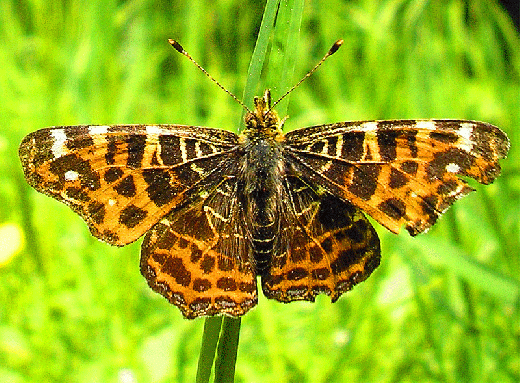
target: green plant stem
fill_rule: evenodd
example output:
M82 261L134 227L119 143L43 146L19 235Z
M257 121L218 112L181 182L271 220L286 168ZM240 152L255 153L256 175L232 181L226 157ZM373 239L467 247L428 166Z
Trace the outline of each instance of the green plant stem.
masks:
M303 12L304 0L268 0L265 8L260 30L249 68L243 99L246 104L252 100L259 83L262 71L268 51L269 41L273 41L272 45L276 47L276 53L271 52L272 58L270 62L271 69L268 84L275 89L284 89L291 84L296 58L296 49ZM234 382L235 366L238 348L241 319L227 317L222 321L222 317L207 317L205 324L197 375L197 383L209 382L215 351L218 345L217 357L215 361L215 382L220 383ZM243 127L243 118L238 126ZM285 114L286 103L283 112ZM275 23L276 18L280 19Z
M199 357L196 379L196 383L204 383L209 382L212 367L219 338L223 318L219 315L214 317L207 317L205 320L201 349Z
M221 334L218 345L217 356L215 363L215 383L232 383L234 380L235 366L238 348L241 319L237 318L225 317L223 322Z
M26 242L28 254L32 255L37 273L41 275L45 273L44 266L43 257L40 251L39 238L36 230L32 222L33 211L32 208L32 204L28 195L29 189L25 187L23 179L20 176L16 178L20 202L20 207L23 227L26 234L26 237L32 239Z
M243 95L243 102L247 105L251 105L253 108L252 100L256 93L267 54L269 41L273 31L278 7L280 0L267 0L259 32L249 66L248 73ZM239 122L239 131L244 127L243 120L245 110Z
M273 103L294 84L295 80L293 76L298 54L298 43L303 15L304 5L304 0L281 0L276 20L269 57L268 72L266 80L267 88L272 90ZM286 115L289 98L287 97L277 105L276 110L282 118Z

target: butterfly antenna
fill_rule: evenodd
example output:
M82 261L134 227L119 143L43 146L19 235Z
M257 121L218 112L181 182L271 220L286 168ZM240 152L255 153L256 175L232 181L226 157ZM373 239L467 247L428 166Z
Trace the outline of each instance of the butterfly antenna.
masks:
M185 56L200 70L217 85L225 92L229 95L247 111L251 112L249 108L240 100L232 93L228 90L222 85L213 77L199 64L190 56L178 42L172 39L167 40L173 48L180 53Z
M323 63L326 59L337 51L343 43L343 38L335 42L323 58L296 84L291 88L276 101L271 107L272 109L282 100L288 95L317 70Z

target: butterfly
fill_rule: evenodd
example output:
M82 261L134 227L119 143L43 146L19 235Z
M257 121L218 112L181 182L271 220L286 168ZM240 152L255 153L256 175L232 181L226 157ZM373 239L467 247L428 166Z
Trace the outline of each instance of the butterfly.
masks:
M254 108L245 115L245 128L240 134L213 128L182 125L88 125L51 127L34 132L23 138L19 152L26 180L33 188L66 204L83 218L94 236L112 245L123 246L143 236L140 268L149 285L179 308L186 318L213 315L241 316L257 304L257 276L265 296L283 302L302 300L313 301L318 294L328 294L334 302L345 292L368 277L380 263L380 240L365 213L395 234L404 226L412 236L428 230L452 203L473 190L460 176L471 177L484 184L492 183L500 172L499 160L506 157L509 147L508 137L498 127L482 122L459 120L400 120L339 122L283 132L284 121L274 111L270 93L267 89L262 97L254 97ZM339 40L308 76L342 45ZM187 56L182 46L172 40L173 47Z

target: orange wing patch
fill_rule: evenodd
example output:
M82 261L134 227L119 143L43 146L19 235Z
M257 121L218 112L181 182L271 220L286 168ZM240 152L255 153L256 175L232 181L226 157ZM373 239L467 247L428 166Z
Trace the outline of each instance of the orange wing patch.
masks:
M237 316L242 315L257 303L256 271L251 256L251 247L243 222L243 215L237 203L236 192L236 185L228 179L214 187L203 200L172 212L147 233L142 246L141 271L148 281L151 288L165 296L169 301L179 307L186 318L194 318L198 316L222 314Z
M268 274L262 276L263 291L266 296L284 302L299 300L313 301L317 295L323 293L329 295L333 303L345 292L349 290L356 284L366 279L380 263L380 244L377 234L362 212L354 206L328 194L320 195L298 177L287 177L285 185L287 196L287 210L283 215L285 221L282 225L283 251L273 257Z
M398 120L394 121L374 121L339 123L297 130L287 134L289 152L301 173L312 182L322 185L329 192L353 203L396 234L404 224L412 236L424 231L432 226L440 215L456 200L474 190L458 176L467 176L485 184L491 183L501 172L498 160L506 156L509 146L507 136L499 129L489 124L471 121L433 120Z
M201 181L213 176L215 171L230 155L230 148L234 147L236 135L226 131L201 128L199 132L191 127L176 127L156 125L126 125L122 126L84 126L47 128L26 136L20 147L20 155L26 179L36 190L51 196L68 205L86 221L93 235L111 244L121 246L134 241L146 232L174 207L186 200L192 191Z

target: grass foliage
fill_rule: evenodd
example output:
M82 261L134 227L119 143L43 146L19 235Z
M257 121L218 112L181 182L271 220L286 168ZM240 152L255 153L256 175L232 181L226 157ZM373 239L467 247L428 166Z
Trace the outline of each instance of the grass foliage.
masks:
M323 295L314 303L279 304L261 297L258 307L243 317L235 380L239 382L514 382L520 380L519 319L520 103L520 37L495 0L414 1L410 0L358 1L306 1L299 17L276 21L287 23L287 35L271 40L267 66L244 102L251 106L251 92L260 96L265 86L273 87L274 99L306 73L339 37L346 43L317 73L292 94L287 106L287 129L342 120L400 118L465 118L490 122L508 132L512 146L509 158L503 162L503 175L491 186L474 185L478 191L458 202L428 234L412 239L405 232L396 237L377 225L382 241L382 263L373 276L333 304ZM24 134L50 125L130 123L180 123L235 129L243 110L167 44L167 38L178 39L189 53L236 95L242 95L265 4L257 1L115 1L111 0L23 1L0 1L0 207L0 382L194 382L204 320L184 321L178 310L148 288L139 271L139 242L118 250L91 238L85 223L65 206L30 189L24 181L16 150ZM283 52L290 52L293 68L282 74L277 67L288 68Z

